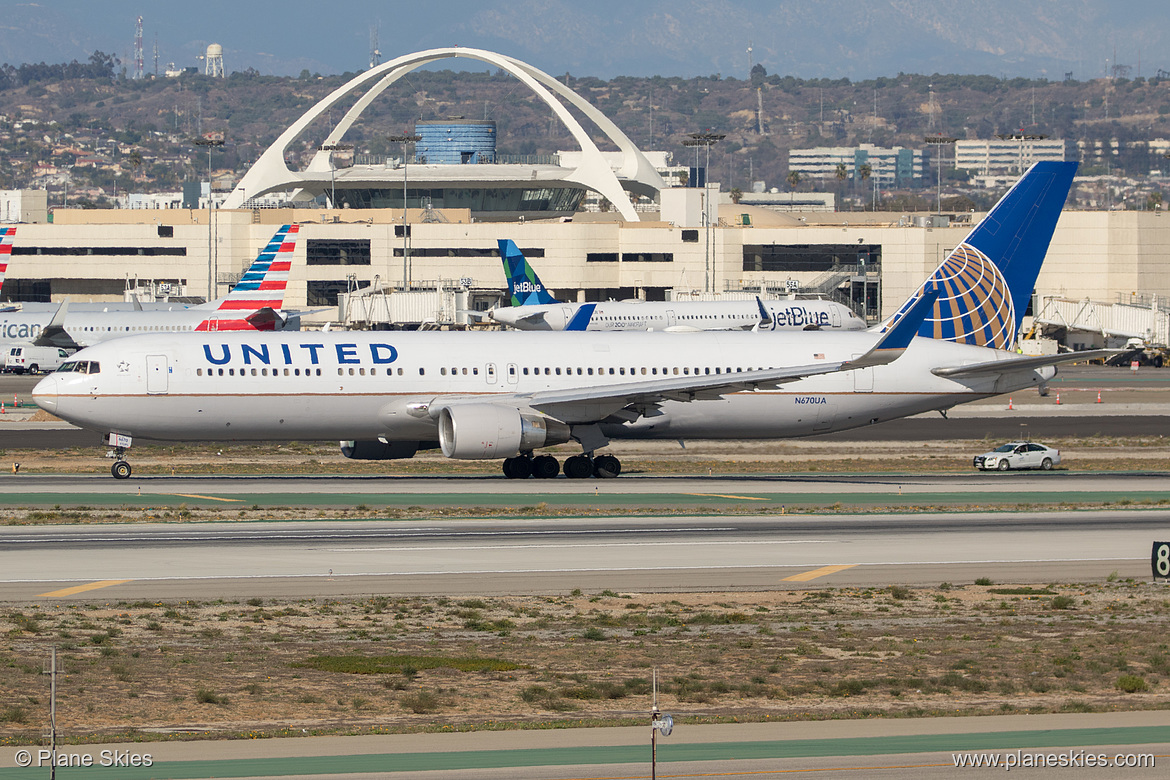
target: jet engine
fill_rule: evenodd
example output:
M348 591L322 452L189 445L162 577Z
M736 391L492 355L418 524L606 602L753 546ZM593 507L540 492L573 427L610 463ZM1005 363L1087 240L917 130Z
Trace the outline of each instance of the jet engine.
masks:
M419 449L433 449L439 445L434 442L400 441L386 441L381 439L377 440L340 441L342 455L348 459L370 460L411 459Z
M469 404L442 408L439 417L439 438L443 454L448 458L463 459L488 459L512 457L539 448L567 442L570 438L570 427L556 420L532 414L524 414L513 408L489 404Z

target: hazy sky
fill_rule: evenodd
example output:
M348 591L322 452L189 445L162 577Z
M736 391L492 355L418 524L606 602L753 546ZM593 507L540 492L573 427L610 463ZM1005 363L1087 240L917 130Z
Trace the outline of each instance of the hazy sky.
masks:
M123 0L44 0L34 3L0 0L0 61L9 63L84 60L95 48L116 55L132 68L134 19L143 15L145 70L152 73L156 38L161 69L169 63L202 67L197 58L212 41L223 46L227 71L254 68L265 74L296 75L303 69L328 74L360 70L368 65L371 28L376 25L383 61L428 47L459 45L486 48L515 56L549 72L609 78L616 75L747 75L749 56L773 73L860 79L906 72L983 73L1061 78L1071 70L1078 79L1102 76L1117 61L1150 76L1159 68L1170 70L1170 4L1153 0L1034 0L1026 5L1015 0L745 0L571 0L446 0L436 3L390 3L370 0L264 3L218 0L168 4Z

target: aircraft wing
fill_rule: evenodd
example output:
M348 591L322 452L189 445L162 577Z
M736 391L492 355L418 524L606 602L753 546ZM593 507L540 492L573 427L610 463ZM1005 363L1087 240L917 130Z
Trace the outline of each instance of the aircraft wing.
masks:
M961 366L939 367L932 370L935 375L942 377L958 377L1001 373L1020 370L1030 370L1063 363L1105 358L1116 353L1120 350L1108 349L1099 349L1048 356L1009 358Z
M846 361L723 374L672 377L625 385L596 386L587 388L541 392L515 396L517 400L534 409L570 424L602 421L614 415L628 419L656 415L658 405L665 401L691 401L716 399L736 392L772 388L810 376L848 370Z
M825 362L730 373L659 378L637 383L554 390L514 395L511 399L514 403L534 409L569 424L588 424L614 419L631 421L643 416L657 416L659 404L666 401L686 402L716 399L732 393L772 388L807 377L889 364L902 355L916 334L918 326L938 295L938 289L931 287L866 353L853 360ZM462 403L482 403L478 397L462 399L442 399L428 407L432 418L443 408Z

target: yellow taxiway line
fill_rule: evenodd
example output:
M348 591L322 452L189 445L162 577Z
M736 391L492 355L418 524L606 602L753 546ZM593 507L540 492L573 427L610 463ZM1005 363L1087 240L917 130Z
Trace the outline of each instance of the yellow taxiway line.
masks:
M834 565L826 566L785 578L781 581L802 582L808 581L844 570L854 568L857 564L849 564L847 565Z
M758 497L734 495L699 493L684 493L683 495L706 497L716 497L730 499L768 501L772 499L764 497Z
M54 591L36 595L37 598L46 597L65 597L88 591L99 589L132 581L128 579L122 580L110 580L98 581Z
M193 494L164 494L179 497L228 502L243 502L245 499L235 499Z

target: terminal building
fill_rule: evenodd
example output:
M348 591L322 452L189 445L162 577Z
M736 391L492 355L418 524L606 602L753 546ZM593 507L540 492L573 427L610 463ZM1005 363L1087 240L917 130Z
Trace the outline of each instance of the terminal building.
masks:
M22 210L3 291L5 300L121 300L128 286L190 297L216 297L225 293L282 223L301 223L285 300L285 308L318 310L302 322L338 321L338 303L352 290L386 290L389 297L422 288L470 290L472 307L484 308L499 300L506 284L496 240L509 237L521 248L555 296L563 300L588 301L642 297L651 300L793 292L834 296L873 322L892 313L963 238L980 214L923 220L907 214L816 211L778 213L766 204L727 203L715 181L684 188L666 170L668 159L641 151L597 109L533 66L490 52L455 47L406 55L365 72L317 104L282 133L216 208L55 210L51 225ZM373 160L346 153L345 131L378 93L418 66L450 58L472 58L510 73L544 100L581 146L573 152L539 159L504 160L496 154L493 124L452 120L409 127L399 158ZM1144 295L1170 301L1170 220L1160 212L1065 211L1037 285L1037 295L1110 301ZM356 90L364 90L303 170L289 169L284 151L313 122ZM584 115L618 150L601 151L575 117ZM438 310L431 319L441 323L457 314ZM605 204L596 211L585 211L588 202Z

